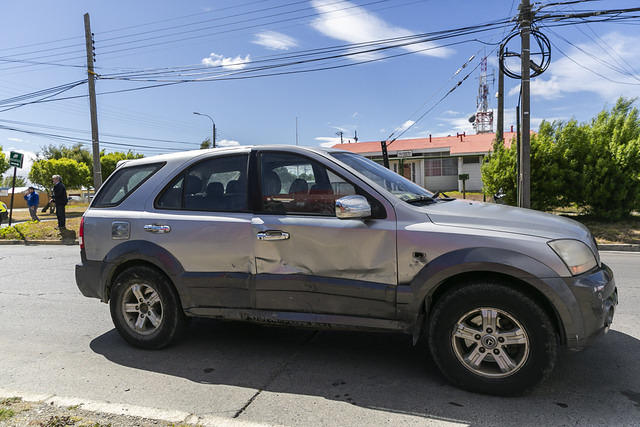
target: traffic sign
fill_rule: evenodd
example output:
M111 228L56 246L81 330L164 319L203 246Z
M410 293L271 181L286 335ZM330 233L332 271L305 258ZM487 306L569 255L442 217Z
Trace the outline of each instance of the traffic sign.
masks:
M10 154L9 164L14 167L21 168L22 168L23 164L23 159L24 155L22 153L11 151Z

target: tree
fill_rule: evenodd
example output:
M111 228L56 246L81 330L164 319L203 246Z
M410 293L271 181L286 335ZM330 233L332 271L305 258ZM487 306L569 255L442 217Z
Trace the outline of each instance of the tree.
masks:
M60 175L64 184L68 188L79 188L85 185L90 176L89 168L84 163L80 163L75 160L66 158L48 160L44 159L38 160L33 163L29 176L30 181L46 189L51 188L52 184L51 179L52 175Z
M11 175L12 176L7 176L0 179L0 187L11 187L13 183L13 176ZM22 187L27 186L27 182L25 178L21 176L16 176L15 185L17 187Z
M205 138L207 139L203 140L200 146L200 149L207 149L212 148L211 138Z
M135 153L128 151L127 153L119 152L114 152L106 154L100 157L101 163L102 175L104 181L112 174L116 167L118 162L124 160L143 158L144 156L143 154Z
M2 175L9 167L9 165L8 160L7 160L5 155L2 150L2 146L0 146L0 175Z
M576 120L550 123L543 121L537 133L531 137L531 205L533 209L546 210L574 204L581 210L600 218L616 219L629 215L634 208L640 207L640 121L638 110L632 107L634 100L620 98L611 110L604 110L588 123L579 124ZM516 156L514 144L508 149L500 144L496 143L481 170L487 192L496 192L500 187L507 193L506 202L514 205L516 201Z

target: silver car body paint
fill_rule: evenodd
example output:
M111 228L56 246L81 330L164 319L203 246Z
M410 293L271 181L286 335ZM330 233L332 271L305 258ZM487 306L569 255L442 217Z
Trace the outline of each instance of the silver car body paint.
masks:
M422 302L412 303L411 298L427 298L438 284L432 284L430 289L420 289L421 273L440 261L460 271L506 271L530 284L546 297L557 312L566 334L577 336L572 346L579 347L578 339L589 332L582 325L586 307L593 302L578 303L565 281L572 278L567 266L547 244L550 240L562 238L580 240L591 248L599 263L597 247L588 230L575 221L534 211L463 200L443 201L423 206L410 205L331 155L331 151L289 146L258 146L222 148L179 153L123 162L119 167L164 162L164 166L118 206L110 208L90 208L85 214L86 261L99 263L108 258L124 241L111 239L112 222L125 221L130 223L129 244L156 245L176 259L184 272L169 276L179 281L182 276L221 272L243 278L228 286L222 279L221 288L238 286L248 294L247 299L226 306L271 310L279 304L287 304L289 311L316 312L322 307L323 313L391 319L401 315L404 305L412 308L414 317ZM280 215L246 212L222 213L156 209L154 199L175 176L189 166L205 158L233 153L249 153L257 150L271 150L295 153L314 159L362 189L381 204L386 212L386 218L366 220L297 215ZM335 307L327 307L317 298L306 294L324 292L339 283ZM104 271L98 280L103 288L84 292L108 300L109 273ZM372 305L357 310L357 288L372 291ZM258 240L258 233L274 230L288 233L287 240ZM145 225L168 226L169 232L159 233L145 231ZM355 291L347 290L349 281L353 282ZM481 263L482 254L486 254L487 262ZM273 289L274 283L285 288ZM189 292L179 289L181 295Z

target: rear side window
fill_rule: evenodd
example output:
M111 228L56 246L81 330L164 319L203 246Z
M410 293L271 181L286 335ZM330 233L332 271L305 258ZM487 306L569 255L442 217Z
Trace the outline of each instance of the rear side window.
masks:
M117 206L131 194L150 177L162 167L165 163L156 163L122 168L114 172L97 195L92 203L92 207L99 208Z
M247 183L248 154L212 158L196 163L176 178L172 182L159 196L156 200L156 207L162 209L201 211L244 212L248 210Z

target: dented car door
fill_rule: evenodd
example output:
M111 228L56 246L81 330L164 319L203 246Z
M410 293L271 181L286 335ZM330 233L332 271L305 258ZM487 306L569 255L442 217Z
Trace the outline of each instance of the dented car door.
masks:
M322 314L335 314L386 319L395 318L395 297L397 281L396 262L396 223L393 211L388 212L380 205L372 219L340 219L335 216L335 200L346 195L361 194L362 190L342 178L339 171L332 171L319 161L294 153L275 151L263 151L258 154L259 208L251 221L255 237L255 256L257 273L255 283L255 305L257 309ZM375 203L371 195L366 196Z

